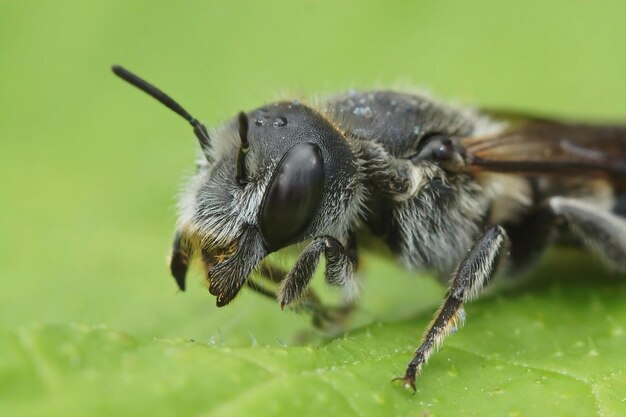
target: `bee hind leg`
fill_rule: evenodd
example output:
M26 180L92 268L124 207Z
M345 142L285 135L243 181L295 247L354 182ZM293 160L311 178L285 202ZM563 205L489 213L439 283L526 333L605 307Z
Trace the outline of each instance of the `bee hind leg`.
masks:
M510 266L512 273L523 272L536 263L559 232L565 232L569 242L572 238L585 248L599 256L609 268L622 272L626 271L626 220L608 211L597 207L587 202L576 199L560 197L553 197L548 199L535 210L524 217L519 224L507 227L507 233L511 241Z
M557 218L564 223L568 231L589 250L599 256L611 269L621 272L626 272L626 220L583 201L560 197L554 197L548 200L548 206Z
M445 299L423 337L422 343L417 349L407 367L404 377L393 379L403 382L406 387L410 388L415 392L415 379L433 352L441 346L445 337L453 328L462 324L464 320L463 304L476 297L481 289L490 281L505 253L508 245L508 240L505 230L500 226L493 226L488 229L471 249L454 274L453 279Z

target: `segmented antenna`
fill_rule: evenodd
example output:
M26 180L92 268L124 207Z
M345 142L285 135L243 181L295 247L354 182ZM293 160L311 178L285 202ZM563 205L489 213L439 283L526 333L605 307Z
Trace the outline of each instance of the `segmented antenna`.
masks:
M189 122L192 126L195 134L201 146L204 151L210 149L210 138L205 126L200 122L189 114L185 109L169 96L156 87L121 66L115 65L112 68L113 73L122 79L148 94Z
M239 134L241 143L237 157L237 172L236 176L237 180L240 184L244 184L247 182L245 164L245 157L249 150L248 133L248 119L246 113L242 111L238 114L239 130Z

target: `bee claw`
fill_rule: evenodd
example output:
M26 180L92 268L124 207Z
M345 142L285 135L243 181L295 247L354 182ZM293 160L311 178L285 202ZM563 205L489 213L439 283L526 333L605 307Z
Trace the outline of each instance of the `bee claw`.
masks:
M411 376L406 375L403 377L399 377L393 378L391 382L401 381L403 385L406 389L411 389L413 395L414 394L416 393L415 376L411 377Z

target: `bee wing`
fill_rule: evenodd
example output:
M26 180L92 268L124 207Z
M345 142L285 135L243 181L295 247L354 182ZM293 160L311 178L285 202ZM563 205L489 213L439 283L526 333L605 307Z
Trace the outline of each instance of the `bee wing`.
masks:
M461 141L467 152L468 167L472 171L488 171L530 173L565 173L570 172L617 176L622 178L626 178L626 125L595 125L571 123L519 117L512 117L511 126L500 132L490 136L465 138Z

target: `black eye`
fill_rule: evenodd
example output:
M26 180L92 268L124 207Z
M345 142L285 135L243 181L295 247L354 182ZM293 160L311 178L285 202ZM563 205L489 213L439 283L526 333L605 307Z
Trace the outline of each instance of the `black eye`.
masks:
M275 250L295 241L305 232L321 199L324 186L324 170L321 152L317 145L310 143L303 143L295 146L288 151L280 162L266 191L262 205L260 226L262 235L271 249Z
M430 160L444 161L449 160L454 156L455 151L454 146L451 140L445 136L439 134L435 134L424 140L425 142L414 159L421 160L427 159Z

